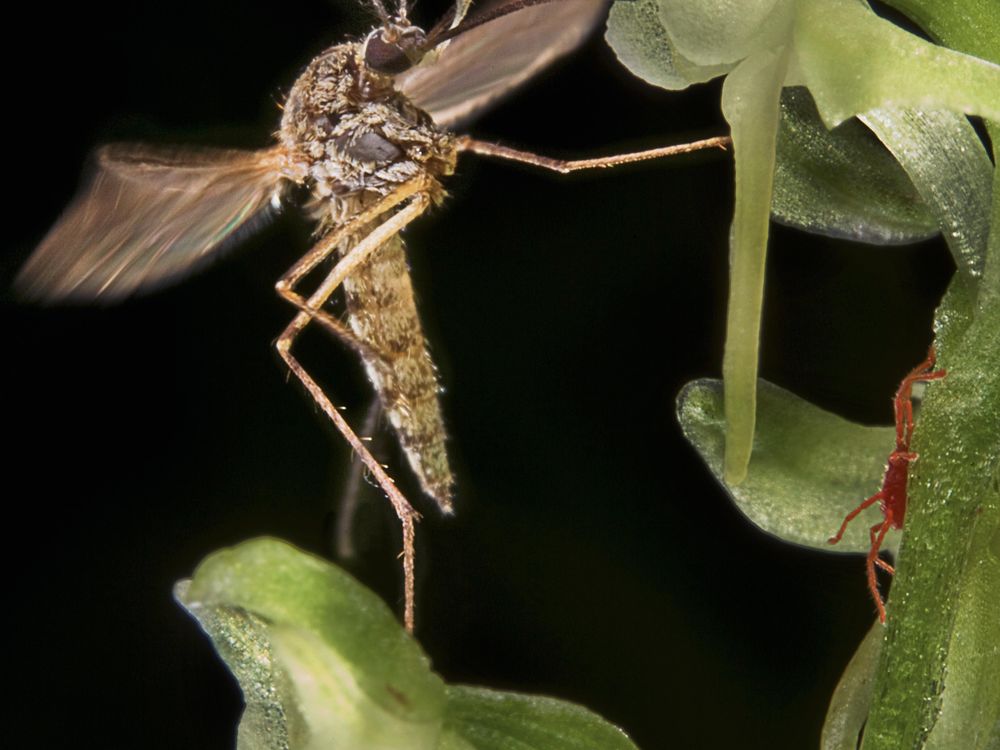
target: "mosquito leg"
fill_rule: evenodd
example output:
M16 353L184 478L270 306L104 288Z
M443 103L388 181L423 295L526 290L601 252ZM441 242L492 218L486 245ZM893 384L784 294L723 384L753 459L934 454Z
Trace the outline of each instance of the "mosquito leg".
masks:
M389 499L402 525L403 535L403 563L405 599L404 622L407 629L412 633L414 621L414 525L420 516L399 490L383 468L367 449L320 387L291 353L291 347L297 337L314 317L312 310L318 309L353 270L406 225L426 210L431 199L424 193L416 192L408 205L380 225L342 257L307 301L307 310L299 312L278 338L275 344L279 354L310 395L360 458Z
M305 316L309 320L315 319L320 308L351 273L388 240L426 210L430 203L430 199L425 193L415 193L406 207L396 213L376 228L339 260L327 276L305 303L305 307L297 318Z
M317 244L288 270L276 283L275 288L280 296L321 325L345 344L362 356L371 359L379 358L381 354L361 340L339 320L327 312L319 308L326 300L312 306L301 294L295 291L295 286L320 263L334 253L342 241L351 234L427 187L423 178L405 184L324 236Z
M278 340L278 350L286 364L301 382L316 403L331 421L371 473L388 497L402 525L403 535L403 564L405 597L404 614L404 624L409 632L413 632L414 618L413 604L414 594L414 550L415 522L420 518L419 514L408 502L379 463L370 453L320 387L311 377L287 348L296 334L295 328L290 325Z
M392 192L388 194L324 236L320 242L298 261L279 280L278 285L291 289L307 274L334 251L341 240L394 207L404 202L415 194L427 191L429 187L425 178L418 178L401 185Z
M353 461L348 476L340 496L342 498L338 508L334 544L337 556L344 559L351 559L357 554L353 543L352 529L354 520L362 495L363 465ZM378 398L373 398L361 427L362 440L370 440L369 436L374 433L382 412Z
M728 136L719 136L690 143L674 145L636 152L589 159L571 160L557 159L467 137L462 138L458 143L459 150L472 152L485 156L519 162L565 174L573 171L598 168L608 168L630 163L667 157L713 147L724 149L732 142Z

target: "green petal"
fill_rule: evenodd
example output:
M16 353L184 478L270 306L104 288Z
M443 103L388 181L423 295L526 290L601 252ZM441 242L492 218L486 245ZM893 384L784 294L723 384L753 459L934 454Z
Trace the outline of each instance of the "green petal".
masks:
M833 127L854 115L878 108L939 110L944 109L1000 120L1000 65L932 44L877 16L856 0L799 0L795 26L796 79L808 86L827 125Z
M758 426L747 478L737 486L722 480L724 429L722 383L706 379L687 384L678 397L678 419L686 436L741 510L757 527L786 541L826 551L867 552L870 545L868 528L883 518L876 503L848 526L842 540L834 547L827 542L840 526L846 514L879 488L888 454L894 449L895 432L893 427L862 427L823 410L768 381L759 381ZM889 534L884 548L893 549L899 535Z
M517 694L464 686L448 687L448 702L446 722L446 740L442 745L442 750L635 750L635 744L620 730L590 711L578 705L548 697Z
M670 90L681 90L692 84L706 81L728 72L733 65L704 66L693 63L682 56L673 45L660 17L657 0L616 0L611 9L608 20L606 39L620 61L632 73L648 83Z
M338 568L275 539L258 539L212 554L199 566L192 580L177 583L175 597L200 623L240 683L247 704L237 738L239 750L553 750L637 750L624 733L585 708L556 699L466 687L446 687L430 669L426 657L380 599Z
M248 709L239 733L241 750L276 747L363 750L374 747L413 750L436 748L443 720L445 699L443 682L432 672L420 646L404 632L385 603L340 569L274 539L258 539L212 554L197 569L191 581L178 584L177 599L198 619L241 684Z
M217 605L202 605L190 598L190 580L182 580L175 585L174 597L195 617L212 640L219 655L234 674L243 692L245 707L238 729L237 747L241 750L285 750L300 746L309 733L307 722L298 712L293 687L275 659L266 623L258 617L240 608Z
M772 212L775 219L785 224L824 235L880 244L897 244L924 239L938 233L938 225L905 172L891 154L874 139L871 132L857 120L851 119L829 132L821 121L808 91L800 87L788 87L782 91L780 127L777 144L777 161Z
M981 276L985 260L985 250L990 228L990 198L992 190L993 166L979 136L965 117L954 112L876 109L859 116L861 120L871 128L904 168L940 227L960 271L973 277Z
M686 0L658 0L661 20L676 48L685 58L698 65L732 65L754 53L775 48L787 42L795 5L794 0Z

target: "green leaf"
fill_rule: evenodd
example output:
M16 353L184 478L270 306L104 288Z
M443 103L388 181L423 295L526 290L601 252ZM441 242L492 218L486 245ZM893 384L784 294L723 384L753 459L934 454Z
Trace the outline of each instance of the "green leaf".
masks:
M977 517L963 577L959 585L956 619L950 640L940 712L926 745L927 750L948 750L952 748L987 748L1000 746L1000 651L1000 617L997 612L997 605L1000 600L1000 518L996 513L995 500L1000 493L995 472L993 478L994 513ZM1000 465L999 460L994 466L994 473Z
M907 15L934 39L949 47L996 62L1000 62L1000 4L993 0L887 0L888 4Z
M861 120L871 128L904 168L941 228L960 272L975 278L981 275L985 259L985 249L990 227L990 201L993 165L978 135L965 117L949 111L928 111L875 109L860 116Z
M932 44L880 18L856 0L798 0L795 24L796 80L808 86L827 125L833 127L854 115L878 108L900 109L948 110L1000 120L1000 65Z
M759 340L767 241L773 183L780 94L787 66L787 50L762 51L744 60L726 79L723 89L722 104L724 115L731 126L735 161L735 213L730 232L730 258L731 274L727 322L727 333L723 363L723 377L726 383L725 404L727 424L725 474L727 483L736 484L744 479L750 455L754 431Z
M942 361L951 372L946 387L929 395L915 441L922 455L918 475L911 484L910 511L893 594L900 606L890 621L887 635L892 645L881 657L876 689L880 698L869 718L864 747L876 750L918 745L939 750L955 747L986 750L1000 747L1000 681L1000 620L995 613L1000 591L1000 441L996 428L1000 418L1000 172L993 170L991 221L982 279L974 286L957 274L935 318ZM992 0L893 0L893 4L917 20L934 37L957 48L996 61L1000 60L1000 6ZM999 153L1000 127L987 121L994 148L994 164Z
M177 587L177 599L197 618L241 683L249 709L239 732L240 749L281 747L279 738L287 738L287 747L362 749L374 747L412 750L436 747L443 720L445 700L443 681L430 671L428 661L417 643L402 630L388 606L343 571L274 539L258 539L210 555L197 569L192 580Z
M859 737L867 719L873 692L873 685L884 638L884 628L876 621L871 627L850 661L834 691L821 734L820 750L857 750Z
M448 703L446 719L446 735L452 735L442 746L442 750L472 749L479 750L637 750L625 733L608 723L592 712L575 704L547 697L500 692L476 687L453 686L448 688Z
M722 383L706 379L689 383L678 396L678 419L686 436L741 510L757 527L786 541L826 551L867 552L870 545L867 529L882 518L877 506L868 509L848 526L843 539L834 547L827 540L837 531L845 515L879 488L888 454L894 449L895 432L893 427L862 427L823 410L768 381L759 380L758 427L746 480L738 485L728 484L723 480L724 427ZM886 538L886 550L896 545L897 534Z
M978 310L965 335L940 352L940 364L948 370L948 377L928 390L912 446L920 456L911 473L906 527L893 586L887 637L891 646L883 655L876 684L876 697L864 739L867 750L923 746L930 732L940 731L943 739L968 731L974 741L957 747L988 748L998 708L997 693L984 682L996 676L984 671L1000 646L1000 618L996 618L996 603L1000 598L1000 578L988 572L996 569L995 530L1000 522L1000 497L994 480L1000 448L1000 302L996 296ZM935 726L948 717L949 711L954 712L939 731ZM985 531L970 538L980 525ZM986 700L986 717L980 710Z
M938 233L938 225L905 172L891 154L874 139L871 132L854 118L831 130L825 129L807 89L790 86L782 91L772 215L776 220L801 229L830 236L880 244L896 244L924 239ZM938 158L945 159L947 152L942 152Z
M660 17L659 6L656 0L631 0L613 3L607 22L606 40L622 64L635 75L648 83L670 90L681 90L692 84L710 80L729 71L733 65L701 66L686 60L674 46Z
M552 698L505 693L470 687L445 687L417 643L399 626L389 608L375 595L337 567L274 539L258 539L210 555L197 569L191 581L178 582L174 596L196 618L240 683L247 704L238 732L239 750L612 750L637 750L623 732L582 707Z
M1000 460L1000 257L1000 174L994 173L991 226L980 292L973 306L949 291L938 312L938 321L954 317L959 323L948 323L949 341L939 349L940 363L950 374L927 393L912 448L921 455L910 481L906 533L897 563L887 641L891 646L882 655L875 689L876 696L864 738L867 750L888 750L900 747L933 747L992 748L1000 739L996 719L1000 712L1000 692L995 685L997 654L1000 650L1000 619L996 615L996 602L1000 600L1000 576L996 575L1000 544L1000 485L997 465Z

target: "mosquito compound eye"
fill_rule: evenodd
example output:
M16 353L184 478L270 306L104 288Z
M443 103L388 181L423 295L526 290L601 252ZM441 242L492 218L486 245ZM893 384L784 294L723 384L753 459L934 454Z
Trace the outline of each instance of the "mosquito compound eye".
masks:
M402 151L399 147L376 132L366 132L351 142L346 136L336 139L337 146L347 155L360 162L367 162L381 164L394 161L402 155Z
M377 72L390 75L400 73L406 70L411 66L411 62L402 49L395 43L390 43L383 40L380 35L374 35L369 39L365 49L365 62L367 67Z
M384 30L377 30L370 34L365 42L364 59L366 66L373 71L387 75L394 75L409 69L418 61L422 53L420 49L426 39L424 33L415 26L394 27L390 36L391 41L386 39Z

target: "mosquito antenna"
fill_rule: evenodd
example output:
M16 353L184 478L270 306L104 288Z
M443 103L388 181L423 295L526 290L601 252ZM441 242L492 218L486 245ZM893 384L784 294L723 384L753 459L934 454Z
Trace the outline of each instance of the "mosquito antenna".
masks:
M386 10L382 0L370 0L380 20L384 24L388 24L390 19L389 15Z

